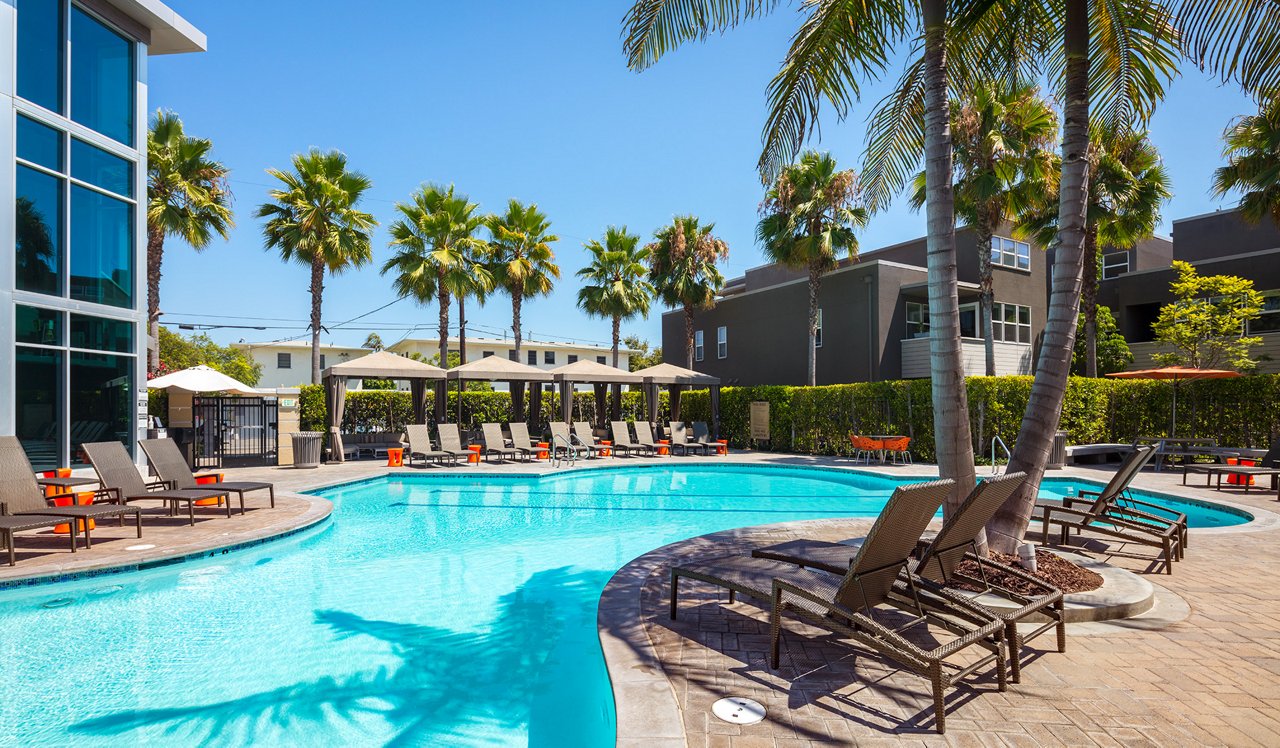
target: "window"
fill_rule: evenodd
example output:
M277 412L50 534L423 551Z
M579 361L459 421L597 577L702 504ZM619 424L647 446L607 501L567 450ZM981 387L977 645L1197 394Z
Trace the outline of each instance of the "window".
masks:
M128 436L132 423L134 404L134 357L110 354L83 352L72 350L70 354L70 418L72 429L71 464L84 464L79 447L83 443L122 439L129 446L133 440Z
M56 172L62 172L63 146L63 137L61 132L22 115L17 116L17 157Z
M61 383L63 379L65 355L63 351L23 346L17 346L15 350L15 385L14 396L15 432L35 470L47 470L62 465L61 448L63 441L63 400L60 396Z
M1258 318L1248 322L1248 334L1253 335L1264 333L1280 332L1280 290L1263 292L1263 306L1261 314Z
M537 365L537 353L533 350L529 350L527 353L527 361L528 365Z
M123 353L134 353L134 325L126 321L109 319L71 313L69 329L71 347Z
M63 7L60 2L45 0L16 0L17 18L17 92L19 96L54 112L62 113L64 68L63 41Z
M486 358L491 357L495 355L495 351L483 351L482 354L482 358Z
M727 357L727 327L721 326L717 328L717 359L723 359Z
M71 48L70 85L71 119L126 145L134 143L134 85L133 58L134 44L77 7L72 6L69 36Z
M70 264L70 297L74 299L132 309L134 291L133 208L131 204L78 185L71 187Z
M508 357L510 361L518 361L517 351L514 349L508 350Z
M61 296L62 234L64 207L64 185L63 180L20 164L16 168L15 234L16 287L22 290Z
M1130 253L1125 251L1103 253L1103 260L1102 277L1104 280L1114 278L1130 271Z
M62 313L52 310L19 305L15 309L16 314L15 335L16 342L55 346L62 345Z
M820 307L817 311L815 337L815 347L819 348L822 347L822 323L823 319L822 314L822 310Z
M599 364L606 364L606 357L602 355L598 355L600 356L596 356L596 362Z
M567 354L567 363L570 364L576 363L579 359L579 356L574 354Z
M291 369L291 353L277 353L277 369Z
M930 329L930 319L928 303L918 302L906 302L906 335L907 339L928 337ZM959 324L961 337L970 338L980 337L978 326L979 311L976 303L959 305Z
M71 139L71 176L100 188L128 197L133 197L133 163L75 138Z
M694 357L695 361L704 361L704 334L702 330L697 330L694 334Z
M544 352L544 363L551 365L556 363L555 351L548 350Z
M319 361L319 366L322 371L326 368L326 354L320 354Z
M1031 317L1030 308L1026 306L995 302L993 306L992 320L993 334L993 340L998 341L1031 344Z
M1030 266L1030 247L1029 243L1003 237L993 236L991 240L991 252L993 264L1016 269L1028 270Z

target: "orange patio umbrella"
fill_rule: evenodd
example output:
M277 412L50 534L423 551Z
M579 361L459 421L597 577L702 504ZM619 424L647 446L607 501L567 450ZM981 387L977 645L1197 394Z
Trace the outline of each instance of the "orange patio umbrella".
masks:
M1108 377L1131 379L1155 379L1173 381L1173 395L1170 436L1176 436L1177 401L1178 386L1180 382L1189 380L1233 378L1242 376L1239 372L1230 370L1209 369L1175 366L1168 366L1159 368L1142 370L1118 372L1107 374Z

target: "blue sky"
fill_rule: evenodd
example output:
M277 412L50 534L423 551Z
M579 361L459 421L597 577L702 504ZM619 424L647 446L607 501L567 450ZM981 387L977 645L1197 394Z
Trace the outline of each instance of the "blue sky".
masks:
M585 263L582 243L621 223L646 237L677 213L694 213L715 224L732 249L725 273L729 278L763 262L753 236L761 190L755 169L765 111L765 88L786 48L798 16L786 10L703 44L683 48L641 75L626 70L619 35L626 2L557 2L380 0L361 4L316 0L306 3L170 0L169 4L209 36L208 53L149 58L150 105L178 111L191 133L214 140L216 156L230 167L238 224L229 242L218 241L199 255L175 239L167 242L161 300L167 324L196 321L267 326L266 330L220 329L210 333L217 341L263 341L304 335L309 306L308 271L263 250L259 222L251 216L272 182L263 170L288 165L291 154L312 147L341 149L375 183L365 206L382 224L374 238L374 264L327 280L324 311L329 342L358 345L373 326L388 344L408 332L391 326L421 325L413 337L435 336L437 311L404 300L343 328L336 325L395 300L389 280L377 271L389 253L385 226L395 218L394 207L424 181L454 183L487 211L498 211L511 197L540 204L561 238L555 250L564 275L553 296L525 304L526 336L608 343L609 325L577 311L575 271ZM1221 131L1231 118L1251 110L1248 98L1187 66L1149 128L1172 176L1175 196L1165 211L1164 235L1172 219L1218 209L1209 192L1210 173L1220 163ZM817 147L830 151L848 168L861 163L865 115L897 76L895 70L884 85L870 86L846 123L826 115ZM920 236L925 224L900 201L873 219L860 238L864 251ZM509 299L496 295L485 308L468 308L469 335L499 335L511 325ZM659 342L659 306L649 318L625 324L623 330Z

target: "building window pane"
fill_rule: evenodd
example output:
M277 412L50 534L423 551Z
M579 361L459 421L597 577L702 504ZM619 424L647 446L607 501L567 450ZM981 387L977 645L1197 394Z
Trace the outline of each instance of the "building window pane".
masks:
M578 355L568 354L567 357L567 363L571 364L576 363L579 359Z
M961 337L970 338L975 338L979 337L978 330L978 309L977 305L970 304L968 305L961 305L958 310L959 315L958 319L960 328Z
M517 353L514 349L508 350L508 357L510 361L518 361Z
M71 13L70 37L71 47L71 119L124 144L132 146L134 141L133 125L134 99L133 44L80 9L73 7Z
M598 364L606 364L606 357L602 355L596 357L596 360Z
M16 281L18 289L60 296L60 279L62 248L60 227L63 213L62 180L20 165L16 169L17 198L15 203Z
M82 141L73 138L71 142L71 176L106 190L128 197L133 197L133 163Z
M704 334L702 330L697 330L694 335L694 357L695 361L704 361Z
M1104 253L1103 258L1103 265L1102 276L1103 280L1117 277L1129 271L1130 259L1128 250L1127 251L1114 252Z
M555 352L549 350L544 352L544 364L555 364L556 362Z
M815 334L815 347L822 348L822 310L818 308L817 313L816 322L817 324Z
M1026 306L1001 303L993 303L992 312L993 340L1007 342L1027 343L1031 342L1030 308Z
M20 305L16 305L15 336L16 342L23 343L32 343L44 345L62 345L62 313L57 311Z
M994 236L991 240L991 258L993 264L1011 268L1026 270L1030 269L1030 243L1019 241L1004 237Z
M326 354L321 354L319 358L320 358L319 365L322 371L327 368L326 363Z
M62 380L62 352L16 346L14 406L16 433L35 470L45 470L58 467L60 462L60 446L62 442L59 384Z
M70 316L70 347L126 353L134 353L134 323L127 321L95 317L73 313Z
M17 92L20 97L53 111L62 113L63 45L62 17L63 4L55 0L16 0L17 18Z
M126 308L133 307L133 209L131 205L85 188L73 185L71 191L71 230L70 244L71 298Z
M537 365L537 356L536 351L531 350L527 352L527 361L528 365Z
M132 436L131 432L134 388L134 357L94 353L71 352L69 406L71 429L71 451L73 464L81 464L85 462L80 450L80 444L102 441L121 441L132 451Z
M291 369L291 353L277 353L277 369Z
M1262 311L1259 317L1248 322L1248 333L1252 335L1262 333L1271 333L1280 331L1280 291L1269 291L1263 293L1263 304Z
M723 359L727 357L727 327L722 326L717 328L717 359Z
M24 116L18 115L17 120L17 157L55 171L62 171L62 134L57 130Z
M908 339L927 337L929 333L929 318L928 305L916 302L906 302L906 334Z

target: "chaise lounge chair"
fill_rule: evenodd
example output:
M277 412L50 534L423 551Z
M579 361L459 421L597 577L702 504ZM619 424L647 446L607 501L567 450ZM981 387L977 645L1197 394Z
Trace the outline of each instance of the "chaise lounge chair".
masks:
M535 457L540 450L536 446L535 441L530 437L527 424L521 421L517 421L508 423L513 448L519 451L523 457L527 460Z
M470 460L473 451L465 448L462 443L458 424L442 423L437 425L437 431L439 438L440 451L456 454L460 457Z
M1145 445L1136 447L1101 492L1081 491L1081 497L1096 496L1092 499L1068 498L1061 503L1037 503L1034 508L1041 515L1043 538L1049 543L1051 524L1061 528L1060 543L1065 546L1073 529L1077 533L1085 531L1132 543L1160 548L1166 573L1172 574L1172 562L1182 559L1187 539L1187 527L1185 515L1155 504L1134 499L1125 494L1131 481L1152 457L1155 447ZM1075 506L1088 504L1083 510Z
M406 426L406 433L410 445L408 451L410 467L415 457L421 458L424 463L433 460L442 465L445 459L450 459L455 466L460 456L459 452L440 449L434 449L430 436L429 427L424 424L412 424Z
M605 445L595 438L594 431L591 425L586 422L573 422L573 435L577 443L593 449L594 453L598 454L606 450L610 450L610 456L616 455L616 452L612 450L611 445Z
M36 480L33 469L18 438L11 436L0 436L0 533L5 541L10 567L16 563L14 532L70 524L69 538L72 552L76 551L78 529L84 529L86 548L91 548L91 533L88 520L116 516L123 525L124 515L134 514L138 524L138 537L142 536L140 512L137 508L106 504L57 506L50 506L48 502L56 499L69 498L75 499L75 493L47 496Z
M611 421L610 424L613 441L613 448L625 450L628 456L637 451L647 451L651 454L655 452L655 448L651 446L645 445L631 439L629 425L624 421Z
M227 518L231 518L232 512L228 489L187 489L148 491L147 486L129 454L122 443L116 441L85 444L81 446L98 476L102 488L114 502L124 505L137 501L152 500L164 502L169 505L171 513L176 513L177 506L184 503L188 506L189 524L195 525L194 505L197 500L225 498Z
M552 422L549 427L552 434L552 449L555 454L563 453L568 454L571 450L575 456L595 457L601 449L593 444L586 443L570 433L569 424L561 422Z
M1216 489L1221 490L1223 475L1238 475L1250 477L1270 477L1272 490L1280 490L1280 438L1270 445L1269 449L1256 466L1240 465L1206 464L1184 463L1183 468L1183 485L1187 485L1187 475L1191 473L1206 474L1206 486L1208 488L1216 475L1217 481ZM1252 480L1248 480L1238 487L1243 487L1246 493L1252 489Z
M1051 630L1057 632L1057 651L1064 652L1066 644L1063 595L1061 591L1018 568L1006 565L977 554L977 542L980 533L996 512L1025 480L1025 473L1011 473L980 483L945 523L937 535L920 553L912 568L917 582L935 594L929 601L945 601L966 593L948 587L959 581L985 587L985 592L1015 602L1019 607L1011 611L992 611L1005 625L1005 641L1009 643L1011 679L1015 683L1020 682L1021 651L1028 642ZM753 556L781 561L840 575L845 575L861 545L809 540L795 540L754 550ZM1015 576L1037 591L1030 594L992 584L983 573L982 578L958 573L955 569L963 559L977 562L981 571L992 570ZM1038 614L1050 620L1027 633L1020 633L1018 622Z
M669 426L672 451L679 448L687 455L693 450L698 450L704 455L708 455L711 445L695 441L689 436L684 423L677 421L670 421Z
M791 612L810 624L834 632L931 681L937 732L945 732L944 690L994 661L1000 690L1006 690L1006 667L1002 623L977 604L955 601L943 617L913 603L925 591L915 589L902 573L908 564L910 553L955 483L949 479L897 488L841 578L768 559L737 555L674 566L671 571L671 618L676 618L680 578L696 579L729 589L731 603L735 593L771 602L770 622L771 636L770 667L779 666L782 614ZM887 613L886 608L898 608L916 617L906 625L895 627L877 619L877 612ZM964 667L948 661L954 655L974 645L987 649L989 653ZM907 639L903 633L925 624L927 645ZM956 638L939 643L930 624L949 630Z
M633 423L635 431L636 437L635 443L650 450L653 454L657 454L660 447L667 446L658 444L654 436L650 423L647 421L637 421Z
M706 445L709 450L715 450L724 446L712 440L708 426L706 422L698 421L692 422L692 438L694 443Z
M517 448L507 447L505 438L502 434L500 423L484 423L481 425L484 445L483 454L486 458L492 458L495 454L505 461L511 458L522 454L527 457L529 450L522 451Z
M139 443L153 468L161 480L171 489L196 489L223 490L238 494L242 515L245 510L245 493L264 490L269 491L270 507L275 508L274 484L265 482L231 481L219 481L200 484L188 466L180 450L174 441L168 438L141 440Z

